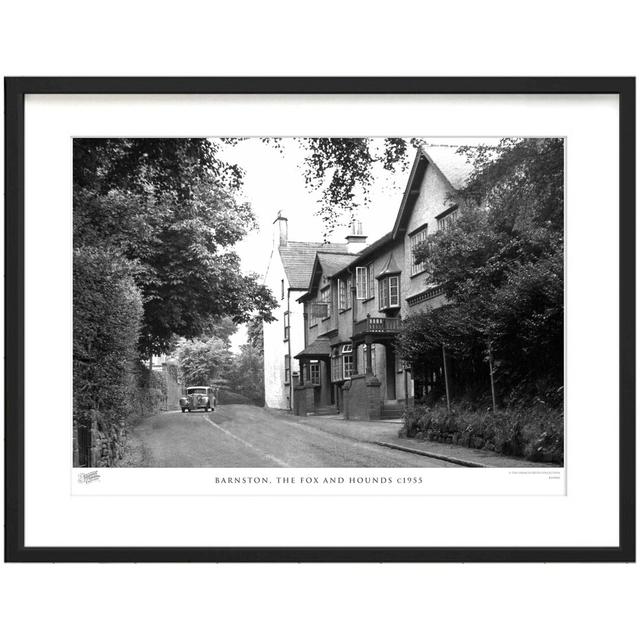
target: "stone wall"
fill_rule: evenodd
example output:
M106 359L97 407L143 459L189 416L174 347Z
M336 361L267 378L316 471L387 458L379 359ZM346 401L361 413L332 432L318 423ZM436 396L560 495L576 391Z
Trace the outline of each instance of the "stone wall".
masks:
M124 423L114 424L109 424L105 422L97 411L92 411L90 427L86 427L87 435L81 439L79 431L84 429L74 424L73 431L73 467L85 466L93 468L98 467L111 467L124 457L127 433ZM82 447L86 447L86 451L81 451Z

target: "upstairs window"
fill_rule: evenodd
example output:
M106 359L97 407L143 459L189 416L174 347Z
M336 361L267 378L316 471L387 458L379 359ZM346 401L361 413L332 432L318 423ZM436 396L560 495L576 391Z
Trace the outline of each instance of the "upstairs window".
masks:
M331 287L329 286L321 290L320 297L320 304L324 305L325 311L323 318L329 317L331 314Z
M340 279L338 282L338 300L339 310L345 310L351 308L351 291L352 281L350 277L346 279Z
M368 265L361 267L356 267L356 298L359 300L365 300L374 297L374 291L373 262Z
M400 279L398 275L394 275L392 276L386 276L379 281L379 309L382 310L392 308L400 307Z
M284 299L285 291L284 279L282 279L281 282L281 299Z
M457 219L458 215L458 210L453 210L447 213L443 214L437 218L437 227L439 231L445 231L453 225Z
M417 247L427 240L428 228L426 225L418 231L413 233L410 237L410 241L411 275L415 275L426 270L426 262L415 263Z
M289 339L290 331L289 316L289 312L284 312L283 320L284 326L284 341L288 341Z

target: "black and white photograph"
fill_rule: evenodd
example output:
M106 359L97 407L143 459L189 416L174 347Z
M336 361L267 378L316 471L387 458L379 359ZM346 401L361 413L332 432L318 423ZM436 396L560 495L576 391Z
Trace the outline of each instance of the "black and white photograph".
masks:
M272 468L445 468L528 468L551 472L565 465L565 140L561 137L389 137L73 138L73 425L69 425L74 467L86 484L104 467L242 469Z

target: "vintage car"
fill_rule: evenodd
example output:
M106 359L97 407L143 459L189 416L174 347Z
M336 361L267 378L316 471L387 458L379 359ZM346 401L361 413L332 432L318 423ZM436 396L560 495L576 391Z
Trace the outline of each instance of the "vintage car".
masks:
M180 405L182 412L202 409L206 412L215 410L216 399L214 389L210 387L205 387L200 386L196 387L188 387L186 390L186 395L180 398Z

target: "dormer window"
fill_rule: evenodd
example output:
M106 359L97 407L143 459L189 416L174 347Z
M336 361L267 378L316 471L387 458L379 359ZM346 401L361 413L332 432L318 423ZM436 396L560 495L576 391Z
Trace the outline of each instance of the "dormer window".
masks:
M400 279L398 275L383 276L379 281L379 309L382 310L400 307Z

